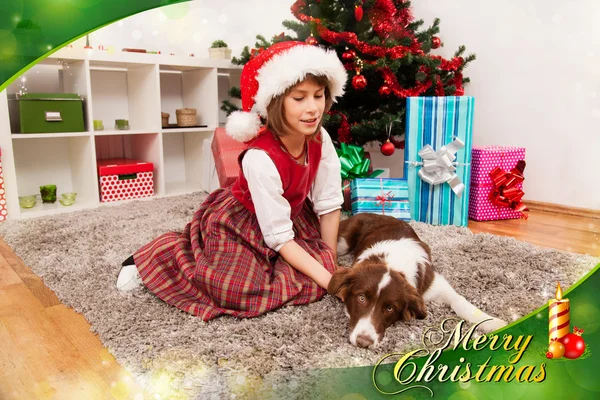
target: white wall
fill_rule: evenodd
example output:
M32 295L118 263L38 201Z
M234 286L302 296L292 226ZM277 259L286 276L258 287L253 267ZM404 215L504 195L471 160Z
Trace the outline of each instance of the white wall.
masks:
M477 53L477 60L465 71L472 81L465 93L476 97L474 145L509 145L526 147L528 165L526 171L525 198L585 208L600 209L600 171L596 163L600 149L600 27L600 3L596 0L507 0L499 1L463 0L414 0L413 14L430 24L436 16L441 19L441 38L445 45L438 53L449 57L460 44L467 46L467 51ZM207 57L207 48L214 39L224 39L237 56L245 45L253 46L256 33L268 38L283 31L282 20L293 19L289 10L293 0L229 0L225 1L197 0L192 2L151 10L106 27L91 35L91 45L112 45L118 50L124 47L137 47L169 53L186 54L193 53L199 57Z
M90 34L90 44L96 49L98 45L113 46L119 51L123 48L141 48L152 51L160 51L164 54L174 53L178 55L188 55L192 53L197 57L208 57L208 49L213 41L219 39L225 40L235 56L239 55L244 46L254 47L256 34L263 34L267 39L284 31L281 22L285 19L294 19L289 10L294 1L290 0L195 0L192 1L154 9L135 15L105 27ZM76 43L85 43L85 38L81 38Z
M598 165L600 145L600 3L596 0L509 0L497 1L465 0L442 1L436 0L413 0L414 15L431 23L436 16L441 19L440 36L445 45L441 54L451 56L460 43L467 46L467 50L476 53L477 58L465 72L472 79L465 93L476 97L474 132L474 145L507 145L526 147L525 198L535 200L600 210L600 169Z

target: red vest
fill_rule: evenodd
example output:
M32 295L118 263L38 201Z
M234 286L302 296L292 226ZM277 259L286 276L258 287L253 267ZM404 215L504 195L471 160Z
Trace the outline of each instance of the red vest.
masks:
M282 148L272 132L267 130L248 143L247 147L240 155L238 159L240 166L240 173L232 188L233 195L239 201L250 211L255 213L255 206L252 200L247 181L243 174L242 159L247 149L260 149L266 152L274 163L279 173L282 182L283 196L289 203L291 207L291 218L296 217L300 212L313 184L320 162L322 149L320 132L313 140L308 140L308 164L300 165Z

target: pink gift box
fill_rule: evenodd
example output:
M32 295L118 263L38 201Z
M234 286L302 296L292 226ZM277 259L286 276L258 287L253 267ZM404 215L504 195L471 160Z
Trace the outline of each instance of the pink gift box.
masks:
M472 150L471 179L471 185L493 185L489 174L494 168L499 167L509 172L513 168L514 168L519 160L525 160L525 148L517 147L483 146L485 147L474 146Z
M472 152L472 167L471 182L469 204L469 218L478 221L510 219L516 219L521 217L522 213L507 207L500 207L495 205L490 201L489 196L493 188L490 173L494 168L499 167L506 171L510 171L516 166L518 161L525 159L525 148L517 147L485 146L483 147L474 146ZM522 182L515 187L522 189Z
M234 139L226 133L225 128L220 127L215 130L211 147L219 180L220 187L226 187L232 185L238 177L240 170L238 159L241 152L246 148L245 144Z
M517 219L521 217L522 213L507 207L499 207L495 205L490 201L489 197L491 190L491 186L480 186L476 187L472 186L470 190L469 207L469 218L473 220L480 221L511 219ZM522 183L515 186L522 190Z

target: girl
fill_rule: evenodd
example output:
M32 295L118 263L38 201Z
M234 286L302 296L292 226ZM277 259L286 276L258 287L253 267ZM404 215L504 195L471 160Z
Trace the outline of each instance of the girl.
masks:
M323 116L337 96L342 96L347 74L336 53L300 42L282 42L272 46L252 59L244 66L241 77L242 111L229 115L226 127L227 134L248 144L240 156L240 174L233 186L219 189L210 194L182 233L166 233L145 246L124 262L116 286L121 290L130 290L143 283L147 288L164 301L206 321L223 314L239 317L254 317L282 306L304 304L323 298L336 264L336 243L342 202L340 164L329 135L321 126ZM266 118L266 127L261 129L259 115Z

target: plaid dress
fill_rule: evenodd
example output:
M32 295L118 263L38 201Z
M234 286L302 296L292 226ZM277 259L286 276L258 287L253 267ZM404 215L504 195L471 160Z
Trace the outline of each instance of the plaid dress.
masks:
M184 311L199 317L206 321L224 314L242 318L255 317L282 306L306 304L320 299L327 293L308 277L292 267L276 252L265 245L257 217L234 196L231 187L216 190L208 196L182 233L166 233L143 247L134 254L134 260L145 286L162 300ZM292 219L295 241L329 271L333 273L335 268L333 251L320 237L319 222L310 202L305 199L298 213L293 214Z

